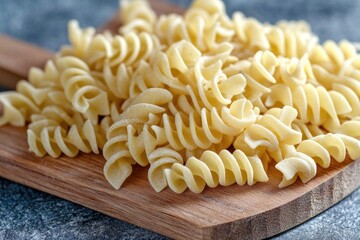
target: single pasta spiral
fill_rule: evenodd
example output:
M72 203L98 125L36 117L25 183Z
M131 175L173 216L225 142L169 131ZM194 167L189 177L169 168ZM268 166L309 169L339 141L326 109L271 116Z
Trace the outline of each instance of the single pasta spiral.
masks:
M244 132L238 136L233 145L234 145L235 149L241 149L247 156L257 155L261 156L266 151L271 157L277 161L281 161L283 158L283 154L279 148L282 144L290 145L299 144L302 138L301 132L292 129L291 123L295 120L297 113L295 109L287 106L282 109L273 109L262 116L253 124L246 128Z
M236 64L240 71L244 76L247 84L245 90L244 96L252 102L256 106L263 110L261 106L263 105L260 99L265 93L269 93L271 91L269 87L275 84L277 80L274 77L275 70L279 63L278 60L274 54L268 51L263 52L259 51L255 55L254 57L248 60L241 61Z
M329 133L324 135L319 135L310 139L303 141L297 146L296 150L305 154L313 158L317 164L324 168L329 168L330 164L331 157L338 162L343 162L345 159L347 151L351 160L356 160L360 158L360 152L358 151L360 147L360 140L343 134L333 134Z
M160 48L160 44L158 40L154 35L144 32L137 34L133 32L130 32L122 36L118 35L113 37L111 43L113 54L110 59L110 67L117 67L119 64L124 63L128 66L130 66L135 69L142 60L147 61L151 58L153 53L157 52Z
M95 29L91 27L83 29L81 29L78 22L74 20L70 20L68 24L68 37L71 44L70 46L65 46L61 48L60 53L61 56L72 56L77 57L84 60L85 58L86 53L95 34Z
M256 120L256 109L253 108L250 102L244 99L240 99L231 103L230 107L223 107L219 112L214 108L210 110L203 108L200 114L194 111L191 112L189 116L185 115L179 112L172 116L165 113L162 118L164 126L164 131L171 147L176 150L180 150L184 148L191 150L198 148L207 149L213 144L219 144L223 139L223 135L234 136L240 133L249 126Z
M168 87L173 91L180 93L187 94L186 85L187 80L182 80L186 75L190 68L192 68L197 63L201 56L201 53L191 42L184 40L173 44L168 48L166 52L158 52L151 63L151 66L154 72L155 78L159 80L163 84Z
M0 104L2 104L2 115L0 115L0 126L7 125L5 124L10 124L14 126L25 126L25 123L30 120L31 114L36 113L40 111L39 107L30 99L22 94L15 92L10 92L6 92L0 93Z
M283 152L286 152L284 159L274 166L284 175L282 181L279 185L279 187L285 187L295 182L298 175L304 184L316 176L316 163L325 168L329 168L331 157L335 159L338 162L344 162L347 152L351 160L356 160L360 158L359 147L360 149L360 141L353 137L341 134L332 134L330 133L325 135L320 135L301 142L296 148L293 146L287 146Z
M104 118L100 124L101 125L93 125L90 120L86 120L81 126L74 124L68 129L62 127L54 120L44 119L36 121L30 124L27 133L29 147L30 151L41 157L47 154L55 158L58 158L62 152L69 157L74 157L81 151L85 153L93 152L94 153L99 154L99 149L102 149L105 142L105 133L110 123L108 118Z
M305 123L310 123L319 126L323 126L328 131L332 131L340 126L339 116L351 112L351 106L345 97L340 93L334 90L328 91L323 87L321 86L316 87L311 84L307 84L304 86L299 86L293 89L286 85L282 84L278 84L270 87L272 93L269 93L264 104L268 107L281 106L292 106L299 112L299 119Z
M135 0L131 1L127 0L120 0L120 19L124 25L119 29L119 33L126 33L134 31L135 32L153 32L154 24L157 18L156 13L152 10L147 1L141 0Z
M158 18L158 23L155 27L155 32L163 44L170 45L181 40L189 41L193 44L200 50L204 52L210 51L221 43L230 42L236 32L232 28L231 22L226 15L225 12L223 3L220 1L207 2L203 0L194 2L191 8L185 12L184 17L176 14L163 15Z
M156 116L167 110L159 106L165 105L172 100L172 96L166 89L149 89L135 98L130 106L114 120L114 124L110 126L107 132L107 141L104 146L103 151L104 156L107 161L104 167L104 175L114 188L119 189L128 176L129 177L132 171L132 165L137 164L136 159L140 165L146 166L148 163L147 159L136 157L140 156L138 147L145 144L142 141L136 142L134 138L134 131L140 132L147 125L157 125L160 119L160 118ZM131 147L129 144L129 137L131 141Z
M248 156L238 149L231 153L227 150L223 150L218 154L212 151L205 151L199 159L194 157L189 158L186 162L186 166L179 163L174 163L170 169L165 169L164 171L166 179L171 190L178 193L181 193L188 187L192 192L199 193L203 191L205 186L214 187L219 185L226 186L236 183L243 186L246 182L250 185L252 185L259 181L260 182L265 182L269 180L261 160L256 156Z
M297 180L298 176L304 184L309 181L315 177L317 170L316 162L308 155L298 151L295 149L294 145L284 145L280 147L283 154L284 158L274 166L283 174L283 178L278 187L282 188L291 185Z
M98 116L103 116L109 114L109 104L107 94L105 91L98 87L96 82L89 72L88 66L81 60L77 58L73 57L63 57L56 60L59 68L63 70L60 81L64 89L65 94L68 100L71 101L74 108L77 111L84 114L92 123L98 123Z
M335 132L336 133L344 134L345 135L350 136L359 140L360 140L360 131L357 131L355 130L360 129L360 116L357 117L352 119L353 120L346 121L343 123L342 124Z
M235 12L232 18L236 34L236 38L233 39L234 43L237 48L236 54L241 58L245 58L254 54L259 50L263 51L268 50L278 56L289 57L296 57L300 58L305 54L310 54L315 47L318 41L317 37L311 34L305 25L305 32L303 23L284 24L283 21L276 25L261 24L258 20L251 18L246 18L241 12Z

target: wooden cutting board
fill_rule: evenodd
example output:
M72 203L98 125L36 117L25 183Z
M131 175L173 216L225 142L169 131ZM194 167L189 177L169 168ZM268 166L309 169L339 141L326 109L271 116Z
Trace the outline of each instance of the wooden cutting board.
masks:
M281 179L280 174L272 165L269 170L270 181L252 186L240 186L220 187L213 189L208 188L201 194L195 194L189 191L179 195L167 189L160 193L156 193L147 182L147 168L135 167L133 175L128 179L120 190L115 190L108 184L103 175L102 171L105 160L101 155L87 154L81 154L75 158L62 157L56 160L50 157L38 158L28 152L28 147L26 141L26 129L7 126L0 128L0 176L5 178L63 198L111 216L177 239L227 239L252 238L257 239L272 236L297 225L316 215L338 202L360 186L360 161L353 162L346 160L344 164L339 164L334 161L328 169L324 170L319 167L317 177L307 184L303 184L299 181L288 188L280 189L277 186ZM0 36L0 85L12 87L18 78L25 78L30 65L42 66L47 58L51 58L52 53L29 44L18 41L5 36ZM181 10L162 1L152 1L153 7L160 13L166 13L170 11L182 12ZM119 25L116 16L101 29L115 30Z

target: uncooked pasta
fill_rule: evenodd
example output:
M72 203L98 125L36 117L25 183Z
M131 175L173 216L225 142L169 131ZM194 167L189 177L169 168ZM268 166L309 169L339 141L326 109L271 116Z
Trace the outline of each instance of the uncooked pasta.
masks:
M93 27L81 29L77 21L70 21L68 27L70 44L62 47L53 60L49 60L43 69L32 68L29 73L29 81L20 81L14 91L0 93L0 102L3 108L0 125L27 126L29 150L40 157L47 154L55 158L65 155L74 158L79 152L101 154L105 159L103 171L106 179L115 189L119 189L132 173L135 165L148 168L148 181L157 193L167 187L178 194L188 189L198 194L208 187L252 184L269 181L269 169L280 172L283 177L278 187L287 187L299 179L305 183L316 177L318 167L328 169L333 160L341 163L348 159L356 160L360 158L360 57L354 45L347 41L336 42L328 41L322 44L305 21L281 21L275 24L262 23L237 11L231 16L227 15L224 2L220 0L195 0L183 15L177 14L157 15L146 0L122 0L119 13L122 24L117 34L97 33Z

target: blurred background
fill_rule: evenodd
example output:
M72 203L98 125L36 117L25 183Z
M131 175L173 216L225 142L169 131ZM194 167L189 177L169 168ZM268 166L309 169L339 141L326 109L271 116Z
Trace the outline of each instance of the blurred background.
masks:
M14 240L21 239L163 239L164 237L121 221L114 219L80 206L44 193L16 184L0 178L0 239ZM118 11L118 0L84 0L80 1L70 0L0 0L0 33L9 35L41 46L56 51L62 45L67 43L67 22L71 19L77 19L82 27L91 26L97 27L101 25ZM310 23L314 32L319 36L321 41L332 39L338 41L345 38L355 42L360 42L360 0L294 0L290 1L278 0L227 0L226 5L229 14L235 11L241 11L247 16L255 17L263 22L274 23L281 19L294 20L304 19ZM279 235L274 239L360 239L360 191L359 189L343 201L311 220L289 231ZM175 4L185 7L190 4L191 0L169 0Z
M66 33L68 19L78 19L82 27L91 26L99 26L112 16L118 9L118 0L84 0L80 1L70 0L34 0L30 1L26 0L0 0L0 32L9 34L21 39L29 41L54 50L58 49L60 45L67 42ZM320 37L321 41L328 39L332 39L338 41L344 38L354 41L360 41L360 32L358 29L360 25L360 1L356 0L293 0L289 1L277 0L225 0L229 14L235 11L241 11L247 16L255 17L262 22L267 22L274 23L282 19L293 20L303 19L309 22L312 26L313 31ZM188 6L191 2L190 0L168 0L173 3L184 7Z

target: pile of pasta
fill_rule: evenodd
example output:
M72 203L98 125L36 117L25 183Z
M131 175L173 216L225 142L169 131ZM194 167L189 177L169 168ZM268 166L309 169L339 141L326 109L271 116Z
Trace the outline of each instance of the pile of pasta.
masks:
M183 15L173 14L157 16L146 1L142 0L121 1L120 17L123 24L118 34L98 33L92 28L81 29L76 21L69 22L69 46L64 46L53 60L49 60L43 70L31 68L28 81L20 81L15 91L0 93L0 101L5 109L0 119L0 125L28 126L27 137L30 151L40 157L48 154L56 159L62 154L73 158L80 152L102 154L106 160L104 167L104 176L114 188L119 189L132 172L134 165L148 166L148 180L156 192L168 187L179 194L188 188L195 193L201 193L205 187L227 186L235 183L242 185L268 181L268 167L270 163L284 175L279 187L285 187L295 182L299 177L304 184L316 176L317 166L328 168L333 160L343 162L347 156L353 160L360 159L360 56L350 42L342 41L338 44L329 40L321 44L305 22L282 21L274 25L262 23L237 11L231 17L226 14L224 2L217 0L195 0Z

